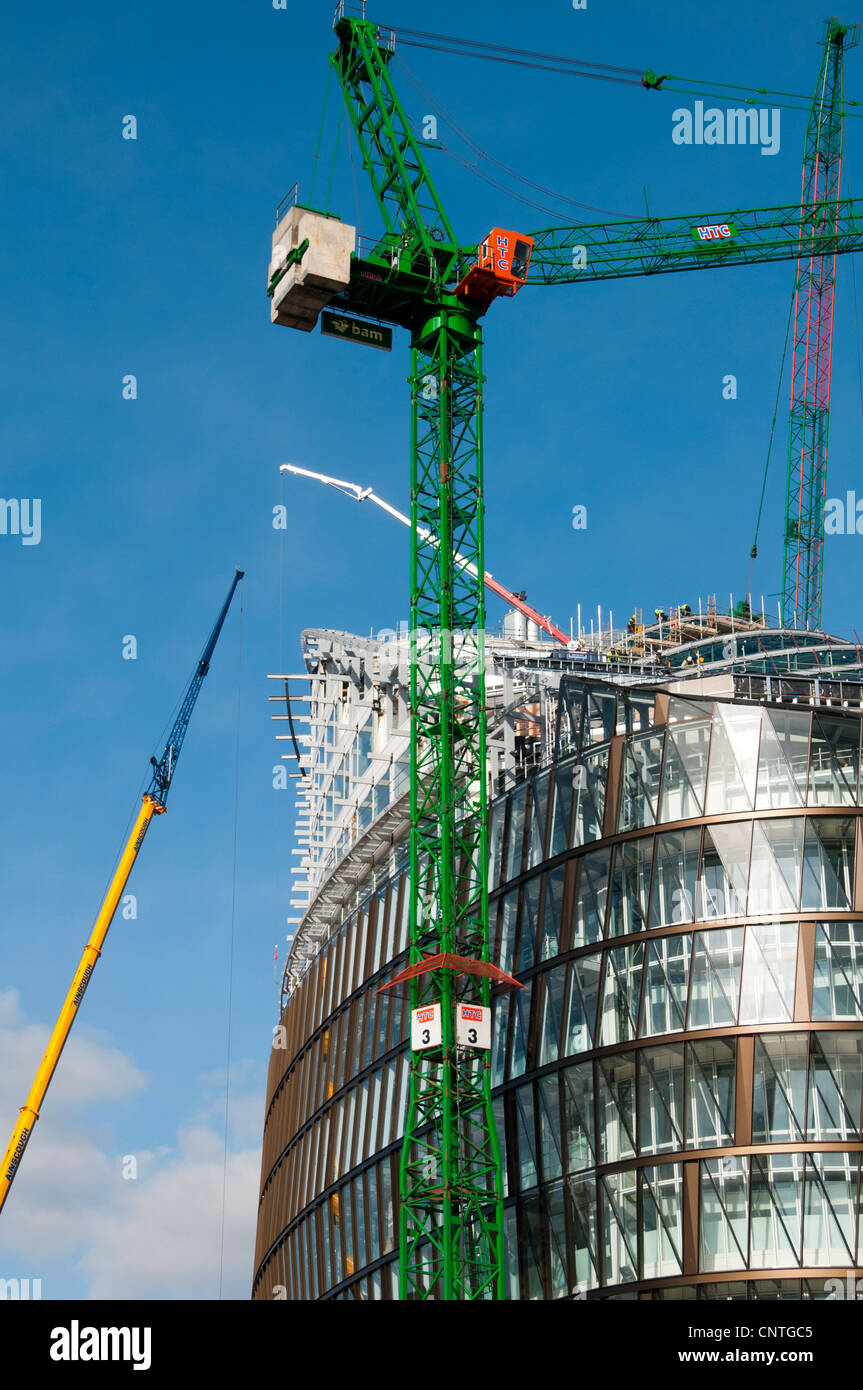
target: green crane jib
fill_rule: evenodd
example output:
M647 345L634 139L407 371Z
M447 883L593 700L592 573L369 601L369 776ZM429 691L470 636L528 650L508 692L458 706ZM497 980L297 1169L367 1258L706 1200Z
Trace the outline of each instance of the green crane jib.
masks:
M494 227L482 243L458 243L392 82L391 65L396 38L369 20L348 15L343 1L336 13L337 48L331 59L383 222L383 236L358 252L355 229L327 213L291 206L275 227L269 285L273 321L310 332L323 305L406 329L411 334L411 630L432 632L438 640L411 652L411 715L410 967L396 979L410 979L412 1009L432 1012L441 1040L412 1045L409 1102L400 1183L400 1296L417 1299L476 1300L504 1297L501 1164L490 1091L490 1048L473 1046L455 1023L464 1008L489 1011L492 985L516 985L489 961L484 623L483 475L481 317L497 297L510 297L527 284L556 284L798 258L804 240L838 254L863 248L863 200L711 214L548 229L529 236Z

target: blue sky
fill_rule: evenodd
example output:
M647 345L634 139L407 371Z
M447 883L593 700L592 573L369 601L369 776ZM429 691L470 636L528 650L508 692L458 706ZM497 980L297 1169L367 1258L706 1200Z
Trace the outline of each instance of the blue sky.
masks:
M407 338L390 355L271 327L265 289L274 207L295 179L307 199L332 43L330 0L275 10L270 0L122 6L12 10L0 61L4 93L0 219L3 496L42 499L42 543L0 535L0 719L5 732L0 820L0 1123L9 1131L74 969L156 741L192 668L238 563L248 575L199 701L166 817L154 824L132 882L139 918L116 922L0 1225L0 1277L42 1277L44 1295L217 1296L238 695L240 690L239 837L224 1295L248 1296L268 1045L277 1007L271 956L287 930L292 795L274 790L268 671L298 669L300 630L321 625L367 632L407 619L408 536L392 522L310 482L279 479L281 461L360 481L403 509L408 502ZM785 265L526 291L490 311L485 327L487 568L562 625L581 607L627 614L744 589L793 275ZM660 215L791 203L798 199L805 115L783 110L781 150L674 145L671 112L692 99L411 49L400 50L397 77L410 115L427 113L406 67L483 149L547 188L615 215ZM381 21L642 69L805 92L815 87L823 15L803 0L727 6L555 0L487 7L381 0ZM828 497L859 489L860 394L851 265L839 263ZM554 222L612 220L597 212L544 214L487 186L442 152L429 162L459 238L479 240L494 224L530 231ZM825 625L844 635L857 624L858 537L838 536L826 544ZM753 593L778 588L786 431L784 389ZM344 136L335 161L330 207L352 222L357 211ZM861 191L861 134L849 130L846 191ZM863 97L863 49L847 57L848 94ZM333 147L329 122L314 203L319 205ZM288 534L272 530L272 508L283 500L292 514ZM138 1180L120 1178L122 1156L140 1155ZM361 229L375 231L374 211L361 188ZM570 527L575 504L588 506L587 532ZM722 400L722 378L737 376L738 400ZM138 660L121 659L125 635L138 637ZM136 115L138 140L120 138L125 115ZM138 399L122 399L122 378L136 375Z

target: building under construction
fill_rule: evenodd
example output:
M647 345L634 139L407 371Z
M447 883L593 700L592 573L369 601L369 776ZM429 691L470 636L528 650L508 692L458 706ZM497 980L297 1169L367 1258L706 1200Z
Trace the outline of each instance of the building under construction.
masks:
M487 645L490 936L493 962L522 986L493 993L492 1096L503 1153L507 1295L523 1299L825 1298L826 1281L863 1263L858 1223L863 1093L863 859L860 784L863 652L825 633L769 627L744 604L723 613L707 602L700 611L673 611L565 646L527 635L516 610ZM398 1296L399 1175L408 1093L410 1031L408 991L383 988L408 962L409 641L314 630L303 635L304 674L272 677L278 745L299 774L303 812L297 830L297 926L286 968L268 1083L254 1282L254 1297L390 1299Z
M844 52L859 44L860 26L827 20L807 128L799 202L527 230L498 224L457 234L393 78L400 44L572 73L599 65L372 23L361 4L338 0L330 62L380 226L371 237L334 210L292 190L278 207L267 283L273 323L390 350L397 331L410 351L410 517L402 516L366 488L311 474L361 501L371 499L411 529L410 632L367 640L341 632L306 632L304 673L274 676L279 738L301 786L292 938L269 1074L254 1289L257 1299L813 1298L829 1279L857 1268L863 1050L863 887L858 868L863 659L857 645L824 634L821 611L833 304L837 257L863 249L863 201L841 196ZM782 579L776 622L747 598L635 611L623 627L608 612L563 632L486 574L484 562L483 346L485 314L497 324L513 297L544 287L795 261L797 269L789 321L791 396ZM685 80L615 66L615 80L645 93L687 89ZM510 609L499 637L487 631L485 589L505 598Z

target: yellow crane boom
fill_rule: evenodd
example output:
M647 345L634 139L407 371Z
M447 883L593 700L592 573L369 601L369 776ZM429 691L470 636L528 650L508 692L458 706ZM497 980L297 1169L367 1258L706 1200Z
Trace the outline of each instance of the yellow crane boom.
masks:
M186 693L161 760L151 759L153 775L92 930L26 1100L5 1151L0 1172L0 1211L4 1205L19 1165L39 1116L41 1106L84 996L115 913L153 817L165 812L167 795L189 720L235 590L244 572L237 570L230 590Z

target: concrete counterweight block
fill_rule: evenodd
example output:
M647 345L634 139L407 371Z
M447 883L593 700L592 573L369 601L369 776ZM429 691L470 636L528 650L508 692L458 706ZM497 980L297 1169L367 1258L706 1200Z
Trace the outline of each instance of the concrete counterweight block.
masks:
M312 330L322 309L333 296L348 286L350 279L350 261L356 245L356 228L338 220L294 205L278 224L273 235L273 252L269 270L269 279L287 264L287 269L276 286L271 303L271 318L274 323L307 331ZM306 240L309 244L300 256L294 256Z

